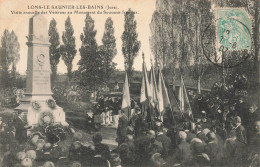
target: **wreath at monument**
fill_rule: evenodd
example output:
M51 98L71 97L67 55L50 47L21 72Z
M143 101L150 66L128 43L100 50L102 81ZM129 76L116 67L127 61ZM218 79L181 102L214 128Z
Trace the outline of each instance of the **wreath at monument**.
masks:
M48 142L50 142L52 144L59 143L57 142L62 141L66 139L66 134L64 130L61 126L57 125L49 125L51 126L47 126L45 129L46 139L47 137Z
M48 99L46 102L48 106L52 109L55 109L56 108L56 104L54 100L52 99Z
M50 112L42 112L40 115L39 120L39 124L42 126L46 126L50 125L54 123L54 117L52 113Z
M32 106L35 110L39 110L41 107L39 103L40 102L34 101L32 102Z

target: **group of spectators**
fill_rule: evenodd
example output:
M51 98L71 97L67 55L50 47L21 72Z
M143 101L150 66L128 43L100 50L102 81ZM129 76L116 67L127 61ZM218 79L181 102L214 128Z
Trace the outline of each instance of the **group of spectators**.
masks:
M102 95L97 98L97 103L95 106L94 114L96 115L100 115L101 117L101 121L100 121L102 125L112 125L112 122L116 128L118 126L119 112L119 111L121 107L121 99L117 98L112 99L111 97L105 97L105 99L103 95Z
M46 167L52 165L57 165L62 162L62 158L65 157L67 161L60 166L68 165L69 166L104 166L117 167L121 166L125 167L138 166L142 167L187 166L203 167L204 166L250 166L252 167L260 165L260 160L259 156L260 150L260 114L256 105L246 103L242 97L226 106L221 106L222 104L218 98L214 106L210 104L194 114L192 118L184 113L176 112L172 113L173 119L171 123L155 119L152 124L144 117L144 113L135 104L135 112L129 117L128 111L120 110L120 103L118 99L111 100L109 98L104 101L104 108L101 99L97 104L101 106L100 113L105 112L106 103L113 106L112 112L117 111L118 121L117 136L116 140L119 145L114 150L110 150L109 146L102 142L102 135L98 132L93 135L92 141L87 141L77 140L77 133L71 132L74 136L71 146L60 147L56 140L52 142L53 137L47 137L46 141L42 140L39 134L32 136L30 144L34 143L34 153L38 157L32 156L33 151L29 150L28 156L32 158L29 162L34 160L40 162L41 158L49 160ZM4 162L13 163L10 151L16 144L9 142L14 141L21 146L28 141L23 132L29 127L21 120L22 112L12 121L2 121L0 118L1 134L1 148L4 153ZM19 164L28 163L28 159L24 158ZM13 123L16 130L13 135L13 129L7 129L14 126L10 124ZM35 136L39 136L34 142Z
M100 125L107 125L111 126L113 125L116 129L118 126L119 117L121 110L122 101L121 97L104 97L103 95L99 95L97 99L97 103L95 106L94 111L94 115L98 115L101 118L99 122L102 124ZM131 110L135 108L135 103L133 99L131 99L131 108L130 117L133 113L133 110Z
M260 112L254 103L249 104L245 102L243 97L239 97L238 101L233 101L227 106L221 106L221 103L210 105L206 109L199 112L192 118L182 113L174 113L174 120L172 124L167 126L159 120L155 121L154 126L149 126L149 124L144 118L139 108L135 113L129 121L123 111L120 117L117 133L118 150L117 150L123 166L256 166L260 165L260 157L258 156L260 152ZM219 98L215 99L219 102Z

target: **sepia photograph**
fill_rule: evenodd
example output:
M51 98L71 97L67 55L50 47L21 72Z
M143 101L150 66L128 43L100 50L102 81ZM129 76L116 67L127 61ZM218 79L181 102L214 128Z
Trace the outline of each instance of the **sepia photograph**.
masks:
M260 43L259 39L260 23L260 0L79 0L0 0L0 167L260 167L260 161Z

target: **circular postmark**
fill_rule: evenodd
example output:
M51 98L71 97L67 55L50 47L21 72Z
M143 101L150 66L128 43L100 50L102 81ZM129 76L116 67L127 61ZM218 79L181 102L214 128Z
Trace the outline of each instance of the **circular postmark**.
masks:
M212 63L217 66L225 68L232 68L241 64L250 56L251 52L252 38L250 30L251 30L246 24L237 19L233 17L223 17L216 20L216 24L212 24L208 25L202 34L202 38L201 43L204 56Z

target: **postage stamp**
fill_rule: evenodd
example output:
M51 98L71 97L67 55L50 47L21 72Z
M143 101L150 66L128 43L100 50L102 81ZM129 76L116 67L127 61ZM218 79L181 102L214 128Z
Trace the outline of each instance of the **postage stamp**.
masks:
M216 36L216 48L217 50L221 50L223 49L232 51L235 50L247 50L249 51L251 47L251 22L249 16L245 10L241 8L219 8L221 9L216 9L216 29L217 27Z

